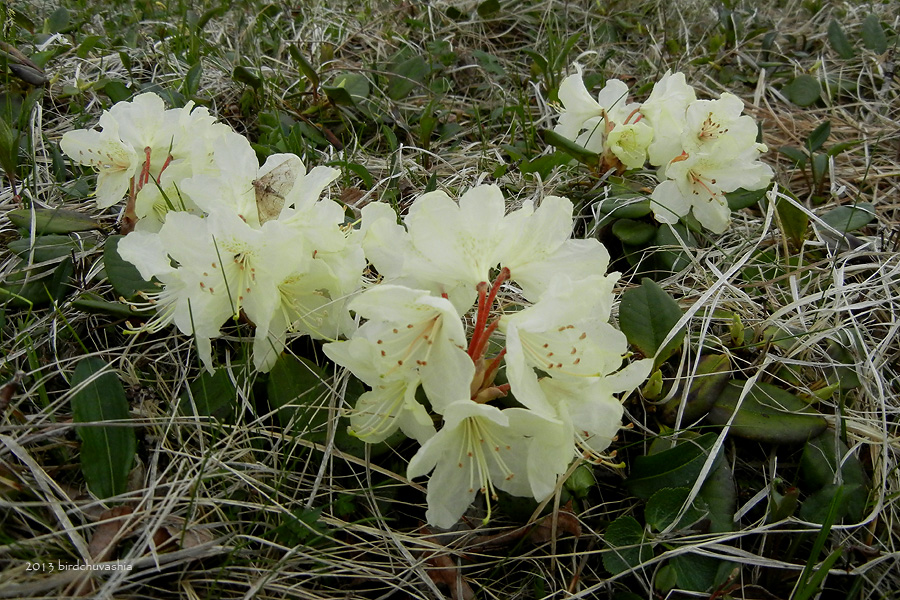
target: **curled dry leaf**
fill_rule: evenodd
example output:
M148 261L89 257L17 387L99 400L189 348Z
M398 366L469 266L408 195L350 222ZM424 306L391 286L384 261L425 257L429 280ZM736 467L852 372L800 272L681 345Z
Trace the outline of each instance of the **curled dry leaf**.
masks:
M157 552L166 552L181 549L185 550L211 543L214 538L207 530L189 527L183 518L171 516L166 519L154 533L153 540Z
M97 562L105 562L111 558L119 541L123 536L119 534L121 529L127 524L128 520L123 518L133 513L133 508L125 506L119 506L107 510L102 513L97 527L94 532L88 547L92 559Z
M0 411L5 410L10 403L21 382L25 375L24 371L17 371L11 380L9 381L0 388Z

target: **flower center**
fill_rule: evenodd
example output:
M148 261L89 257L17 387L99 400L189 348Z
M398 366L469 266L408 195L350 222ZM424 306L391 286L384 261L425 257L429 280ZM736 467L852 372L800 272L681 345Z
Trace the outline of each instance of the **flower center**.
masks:
M475 325L468 349L468 354L475 364L476 370L470 388L472 399L480 403L485 403L493 399L506 395L510 388L509 384L494 386L493 381L501 360L506 352L504 348L486 364L485 357L491 335L497 329L500 319L496 318L488 323L489 314L502 284L510 278L510 270L504 266L488 291L488 282L480 282L477 287L479 293Z

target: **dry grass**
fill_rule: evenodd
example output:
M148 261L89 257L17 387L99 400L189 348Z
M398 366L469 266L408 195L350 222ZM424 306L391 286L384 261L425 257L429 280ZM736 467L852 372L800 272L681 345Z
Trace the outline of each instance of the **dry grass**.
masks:
M383 111L397 147L382 128L357 115L321 114L346 144L308 150L308 165L339 159L366 166L375 183L357 203L381 199L409 200L431 182L450 191L493 180L504 186L512 203L554 192L583 202L588 221L591 183L566 166L543 178L521 172L511 150L542 149L536 130L553 126L555 113L543 75L536 73L525 48L547 55L572 35L582 35L563 67L576 57L591 72L624 79L643 91L667 68L680 69L706 95L728 90L742 97L763 128L780 196L810 215L815 233L799 249L787 245L775 209L741 211L729 232L692 250L690 265L660 282L684 307L689 343L673 376L692 377L699 347L729 353L737 378L779 382L787 365L801 375L795 391L810 394L831 377L837 361L828 351L830 341L844 346L861 386L817 404L860 458L873 482L864 520L834 525L829 546L849 549L832 570L825 586L860 599L894 597L900 587L898 381L900 353L900 260L896 254L900 181L900 113L893 47L883 56L859 49L854 59L838 59L826 40L827 25L836 15L849 35L873 10L892 31L900 29L892 4L830 3L813 16L799 0L733 10L741 24L730 42L716 14L721 4L707 1L608 3L540 0L510 4L482 18L474 11L478 3L308 2L291 9L277 4L272 13L229 11L198 33L204 71L199 93L222 118L252 137L261 134L257 113L241 111L247 91L229 77L236 64L256 65L267 79L262 107L301 112L315 101L292 95L303 87L287 48L295 43L328 82L336 72L358 72L371 79L372 103ZM679 532L651 561L612 578L603 568L604 530L618 515L640 513L640 502L621 489L622 473L597 468L598 486L577 518L581 536L575 540L561 492L549 500L551 534L510 540L486 538L523 525L535 506L511 506L485 529L474 512L469 527L439 536L419 525L425 501L422 487L405 479L404 446L379 456L346 452L334 444L348 376L337 372L321 397L300 399L331 416L319 432L286 431L254 402L255 375L243 373L236 330L222 342L233 350L232 375L242 405L233 424L184 415L174 407L198 372L192 341L174 332L129 337L116 317L83 311L67 301L51 310L5 310L0 318L1 377L23 372L23 384L0 415L0 597L268 598L467 598L596 598L627 590L641 597L654 597L653 579L663 562L687 551L740 564L726 590L734 598L767 598L789 593L809 557L794 546L806 548L817 526L798 519L766 523L767 487L778 478L794 479L797 453L735 444L724 428L719 435L739 487L736 528L728 533ZM101 97L91 91L66 99L63 88L107 77L166 85L183 79L190 66L184 59L180 15L165 29L157 16L131 25L139 41L126 51L134 64L129 72L117 51L59 55L47 67L52 81L30 123L33 165L21 196L36 206L64 206L101 219L105 234L113 232L115 215L96 210L91 200L65 197L53 171L50 149L64 131L91 124L101 108ZM68 383L76 361L89 354L108 361L128 388L140 459L121 503L129 512L113 517L87 493L79 474ZM439 72L450 84L440 96L419 88L400 101L384 95L376 77L403 47L425 57L443 39L454 56ZM813 203L808 183L775 148L799 146L824 118L833 124L829 144L860 139L863 143L830 161L823 204ZM787 73L813 72L855 84L816 108L797 108L781 92ZM854 234L862 246L845 251L817 217L835 205L874 202L878 220ZM78 572L29 572L28 564L84 563L101 530L112 530L113 557L134 567L90 580ZM640 455L659 430L650 403L633 397L627 405L634 426L619 441L625 457ZM75 253L77 292L114 297L100 267L101 249L87 246ZM729 322L719 311L737 314L756 341L773 325L796 335L792 344L761 344L751 351L731 351ZM436 115L460 128L447 139L418 137L416 117L437 97ZM747 268L772 268L758 253L770 249L780 270L770 279L747 281ZM82 32L105 35L110 14L93 6ZM0 190L0 215L21 205L8 186ZM14 271L16 259L0 253L0 274ZM0 240L14 239L15 227L3 219ZM50 14L51 6L33 2L32 17ZM779 32L767 50L761 46L766 31ZM798 256L810 259L802 268L787 260ZM670 597L705 597L709 594L677 592ZM458 19L445 16L451 5L462 11ZM350 173L343 187L362 183Z

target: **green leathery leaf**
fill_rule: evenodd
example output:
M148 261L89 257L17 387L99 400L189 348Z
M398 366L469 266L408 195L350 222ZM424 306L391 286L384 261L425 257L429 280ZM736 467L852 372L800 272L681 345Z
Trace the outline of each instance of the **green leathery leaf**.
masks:
M650 200L639 196L623 196L621 197L615 197L602 200L597 206L598 212L605 214L610 217L618 219L638 219L647 215L652 212Z
M815 523L824 524L832 510L834 521L839 522L846 516L850 515L852 520L857 521L863 510L853 506L854 498L866 498L866 493L860 484L828 484L818 489L804 500L800 508L799 515L801 519ZM856 517L851 513L856 513Z
M127 423L130 419L130 408L123 386L116 375L102 359L95 357L88 357L79 361L71 380L73 395L71 401L76 433L82 441L80 451L81 469L88 487L94 495L103 500L124 493L126 489L128 475L132 467L136 450L136 431Z
M363 75L356 73L345 73L337 76L330 85L322 87L323 91L332 102L339 105L350 106L356 105L362 100L368 97L370 88L368 79Z
M0 305L7 304L12 307L31 308L62 300L71 290L70 281L74 272L74 265L71 258L64 258L55 268L39 269L30 268L25 259L21 260L17 270L7 275L5 279L0 283Z
M118 317L128 318L132 317L145 318L149 317L153 313L144 312L133 309L130 305L117 302L109 302L96 295L90 294L86 294L73 300L70 306L86 312L112 315Z
M809 158L807 154L800 149L788 146L782 146L777 149L779 153L789 158L793 162L795 167L803 168L806 164Z
M806 74L801 74L795 78L782 89L790 101L799 106L804 107L809 106L815 103L820 99L821 93L821 87L819 81L813 76Z
M666 564L658 570L654 579L654 587L662 593L667 593L676 587L677 583L677 574L674 568L670 564Z
M228 423L232 422L238 404L236 387L227 368L215 369L213 374L204 369L200 375L181 395L178 407L181 414L209 417Z
M487 18L500 10L501 6L499 0L485 0L478 5L476 10L479 17Z
M770 486L766 522L771 523L783 520L793 515L798 504L800 490L795 487L791 487L785 490L783 494L777 490L774 481Z
M834 435L834 431L826 430L824 433L808 441L804 448L800 462L800 474L805 490L824 490L828 485L844 483L845 487L843 499L847 502L847 513L855 522L862 518L868 497L869 479L860 460L855 453L851 453L845 443Z
M850 232L861 228L875 219L875 209L873 204L864 202L860 202L853 206L840 206L821 216L822 221L842 232Z
M841 58L848 59L853 58L855 54L854 50L841 26L836 20L832 19L828 27L828 38L832 47Z
M64 7L61 6L57 8L45 19L44 26L45 33L61 33L69 27L70 23L70 12Z
M292 427L291 431L311 441L322 443L325 439L328 408L323 405L322 399L329 389L327 382L329 377L325 369L306 359L283 354L278 359L270 372L267 387L267 393L271 407L276 409L279 422L283 428Z
M188 98L196 96L199 90L202 73L202 64L199 61L189 68L181 87L181 92Z
M9 242L8 246L11 251L21 258L26 259L30 256L33 263L42 263L68 256L74 251L93 247L93 240L82 240L78 241L67 235L43 235L35 238L33 246L30 238L23 238Z
M714 586L723 584L733 567L733 563L714 558L693 553L684 553L673 557L669 564L674 568L677 576L678 587L683 590L697 592L709 592Z
M776 204L779 223L783 234L788 238L795 247L799 248L805 240L809 222L809 216L794 203L785 198L779 197Z
M262 85L263 82L258 72L256 72L244 66L239 65L234 68L231 76L233 81L247 85L255 89L259 89Z
M36 231L39 234L60 234L100 229L101 226L99 222L79 212L65 209L45 209L39 208L34 210L30 209L16 209L6 213L11 222L22 229L30 230L33 217Z
M692 233L681 223L673 225L662 224L658 229L652 245L662 248L655 251L654 256L663 268L672 272L677 272L689 265L691 261L689 254L682 249L679 237L688 248L695 247L697 243ZM674 249L664 248L673 247Z
M864 46L877 54L882 54L886 52L888 46L888 42L884 30L878 17L873 13L867 16L862 25L861 32L861 36Z
M159 286L152 282L148 282L143 279L135 266L121 257L117 250L118 244L124 236L120 235L114 235L107 238L104 247L104 267L108 279L118 296L128 299L133 297L140 292L155 292L160 290Z
M612 233L623 242L630 245L640 245L648 242L655 236L657 228L655 225L641 221L623 218L615 221L612 226Z
M605 543L610 547L610 551L603 554L603 563L606 570L615 575L635 567L652 558L653 554L651 546L644 540L644 530L640 523L633 517L626 515L618 518L609 525L604 536Z
M728 532L734 530L734 516L737 499L737 492L732 470L727 461L722 460L717 462L711 470L699 492L698 497L706 502L709 509L709 532L714 533Z
M768 189L766 188L755 190L747 190L740 188L733 192L727 193L726 200L730 210L734 211L756 205L764 198Z
M320 79L318 74L315 69L302 53L296 44L292 44L288 48L290 54L297 64L299 70L307 79L314 90L318 88L320 83Z
M834 361L831 372L829 375L829 381L836 382L840 384L840 389L844 390L853 389L861 386L862 384L854 366L856 360L847 348L839 342L834 340L828 340L828 346L826 352L830 358Z
M588 150L552 130L543 129L539 131L541 136L546 143L571 156L580 162L589 166L599 164L600 156L599 154Z
M394 100L399 100L404 98L410 94L417 86L423 85L430 71L428 64L421 56L415 55L399 63L389 67L390 73L388 77L387 96Z
M807 140L807 148L810 154L811 153L815 152L821 148L827 140L831 132L831 124L829 120L826 120L818 126L816 128L810 135Z
M690 487L680 487L676 488L664 488L658 491L649 499L645 508L645 521L653 530L660 532L669 527L677 518L690 494ZM675 526L674 530L683 529L692 525L702 518L708 511L705 501L697 497Z
M716 433L708 433L693 439L682 439L679 444L667 450L644 456L637 457L632 464L630 476L625 481L625 486L635 495L643 499L648 499L660 489L667 488L693 486L717 438Z
M134 90L130 89L124 81L114 80L109 80L102 86L102 90L113 103L123 102L129 100L133 95Z
M685 328L680 329L664 347L661 347L666 337L681 318L683 314L677 302L655 282L648 278L643 278L640 286L627 291L622 296L619 315L620 327L630 343L634 344L647 357L656 357L656 364L662 363L680 348L685 334Z
M731 365L728 356L724 354L715 354L701 357L691 386L687 393L685 406L682 417L682 423L686 425L693 423L702 418L707 414L725 386L731 378ZM661 420L668 425L674 425L676 421L683 394L679 391L672 399L663 406L660 415Z
M777 443L802 443L824 431L827 425L824 417L796 396L771 384L758 383L749 390L732 423L730 433L735 436L762 442ZM709 422L716 425L725 425L737 408L738 400L745 382L732 379L725 387L707 416Z

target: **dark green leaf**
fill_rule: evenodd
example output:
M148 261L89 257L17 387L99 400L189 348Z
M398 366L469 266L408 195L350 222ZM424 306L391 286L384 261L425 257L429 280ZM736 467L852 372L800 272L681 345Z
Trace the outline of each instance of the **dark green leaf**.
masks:
M821 216L822 221L841 232L849 232L854 231L863 227L875 219L875 207L870 203L858 203L854 206L840 206Z
M543 155L530 160L525 160L519 165L519 169L523 174L532 173L537 173L546 179L555 167L564 165L571 161L571 157L563 152L558 151L547 155Z
M863 143L865 140L851 140L833 145L826 150L826 154L829 156L836 156L850 149Z
M677 272L688 266L691 261L689 254L681 248L680 238L688 248L696 247L696 241L693 235L682 223L674 225L661 225L658 229L653 245L661 248L654 252L654 257L663 269L673 272ZM665 247L672 247L677 249L669 249Z
M597 207L599 212L615 219L638 219L650 214L652 211L649 199L638 196L623 196L621 197L609 198L601 201Z
M780 225L783 234L790 240L794 247L799 248L805 240L809 222L809 218L805 211L801 210L797 205L786 198L779 197L777 201L776 207Z
M202 66L200 62L197 62L191 67L186 75L181 88L181 93L190 98L196 96L199 90L200 82L202 75Z
M103 360L95 357L88 357L79 361L71 380L73 395L71 401L76 433L82 441L80 455L82 472L89 489L97 498L104 499L124 493L136 450L136 438L134 429L127 423L130 419L130 408L124 389L118 378Z
M159 291L159 287L153 283L145 281L133 264L121 258L117 249L119 241L125 236L114 235L107 238L104 248L104 265L107 277L119 297L129 299L133 297L139 292L154 292Z
M242 83L258 90L262 85L262 79L258 73L244 66L236 66L232 73L232 79L236 82Z
M768 506L766 520L767 524L781 521L793 515L798 505L799 495L800 490L795 487L791 487L785 490L783 494L777 490L774 482L770 485Z
M880 21L874 13L868 15L862 24L861 35L864 46L877 54L882 54L886 52L888 45L888 41Z
M19 132L8 124L6 118L0 116L0 167L2 167L8 177L15 177L18 162L19 140Z
M212 19L223 15L227 13L229 7L228 3L223 5L209 9L200 16L195 25L196 30L202 30L208 23Z
M666 564L658 570L654 579L654 586L659 592L666 593L677 587L677 573L673 567L669 564Z
M65 235L44 235L36 238L33 245L31 238L24 238L10 242L7 247L20 258L27 259L30 255L32 264L50 261L67 256L81 248L78 242L69 236ZM93 243L83 239L86 247L92 247Z
M595 165L599 163L599 154L590 151L584 148L572 141L564 137L552 130L542 129L540 134L544 141L571 156L580 162L587 165Z
M766 196L767 188L756 190L746 190L740 187L738 190L726 194L726 200L730 210L734 211L756 205Z
M499 0L485 0L479 4L477 8L477 14L483 18L487 18L500 10L501 6Z
M605 533L604 539L611 550L603 554L603 563L606 570L615 575L626 571L637 566L650 559L653 555L651 546L644 542L644 530L638 521L632 517L627 515L618 518L609 525Z
M361 74L353 73L346 73L336 76L331 84L322 88L327 97L335 104L347 106L353 106L358 104L362 100L368 97L369 93L369 83L367 78Z
M725 386L731 378L731 365L728 356L724 354L704 356L700 361L692 384L687 394L685 406L682 413L681 424L686 425L694 423L705 416L709 411ZM662 407L660 417L663 422L671 426L675 425L683 396L683 387L673 398Z
M709 532L714 533L728 532L734 530L734 516L737 498L737 492L731 467L727 461L722 460L717 462L710 472L707 479L700 490L698 497L705 501L709 509Z
M818 126L816 128L810 135L807 141L807 148L810 154L820 149L827 140L831 132L831 124L829 120L826 120Z
M35 33L35 24L27 15L8 4L6 6L7 16L16 24L31 33Z
M810 491L823 489L832 484L845 484L844 497L847 503L847 513L855 522L862 519L868 497L869 479L860 460L855 453L851 453L846 445L834 435L833 431L828 430L822 434L812 439L805 445L800 464L800 473L805 489ZM840 475L836 476L839 468Z
M620 328L630 342L640 349L647 358L655 356L658 365L680 348L686 330L681 328L663 348L662 344L669 333L681 318L683 313L675 300L655 282L648 278L643 278L640 287L629 290L622 295L619 314Z
M633 462L630 475L624 485L635 495L643 499L648 499L661 489L693 486L717 437L715 433L708 433L693 439L685 439L673 448L645 456L639 456Z
M778 443L802 443L824 431L828 423L821 415L796 396L771 384L758 383L749 390L732 423L730 433L736 436L761 442ZM726 386L707 417L708 422L718 425L725 425L736 410L741 391L745 382L733 380Z
M147 318L151 313L136 311L129 305L118 302L109 302L97 296L90 294L86 294L73 300L71 305L75 308L86 312L113 315L117 317L128 318L136 317L141 318Z
M683 590L697 592L709 592L714 586L723 584L725 578L732 568L732 563L709 557L691 553L687 553L674 556L670 562L677 574L678 587Z
M851 517L855 522L861 514L865 507L859 508L859 501L865 502L866 494L864 489L859 484L829 484L819 488L802 502L799 515L801 519L815 523L824 524L833 510L834 522L839 522L846 516L851 513L851 502L856 498L856 506L852 509L859 516Z
M374 180L371 174L366 167L361 164L347 161L331 161L326 165L336 167L343 166L361 179L362 184L366 189L370 189L374 185Z
M430 71L429 66L421 56L417 55L400 62L390 68L391 73L388 78L387 96L394 100L399 100L404 98L410 94L417 86L422 86L426 78Z
M592 488L596 486L596 480L594 476L592 468L585 464L581 464L565 482L565 489L577 498L582 499L586 497Z
M236 388L227 368L219 368L212 374L205 370L201 374L181 395L178 407L181 413L187 415L209 416L224 422L232 422L238 405Z
M690 494L690 488L686 487L665 488L658 491L649 499L645 508L645 518L647 525L657 532L661 532L675 522ZM689 527L702 518L708 512L708 508L702 499L696 498L673 529L677 530Z
M842 390L854 389L860 387L862 383L854 366L856 361L853 356L846 347L837 341L833 340L828 340L827 355L835 362L832 373L829 377L830 383L839 382Z
M789 100L795 104L802 107L810 106L819 100L821 93L821 87L819 81L813 76L806 74L801 74L795 78L782 89Z
M35 274L26 261L22 260L18 266L18 270L8 275L5 280L0 286L0 304L8 304L13 307L32 308L63 299L72 289L70 283L74 270L72 258L65 258L51 271L49 270Z
M64 32L68 27L70 23L70 15L68 10L63 7L59 7L51 13L45 22L45 27L46 33L55 33Z
M87 57L100 41L100 36L96 35L89 35L84 38L79 47L76 53L77 57L83 59Z
M833 19L828 26L828 38L832 47L841 58L848 59L853 58L855 54L854 50L839 23Z
M795 167L803 168L806 164L809 158L807 154L801 150L793 147L783 146L778 148L778 152L789 158L793 162Z
M133 90L128 87L124 82L117 80L110 80L103 85L102 90L113 103L123 102L129 100L133 94Z
M35 229L38 234L52 234L76 232L100 229L101 226L99 222L77 211L62 209L48 209L36 208L33 213L31 209L16 209L6 213L10 221L22 229L30 230L33 216L35 220Z
M309 440L322 443L325 439L328 407L323 405L323 399L329 388L327 383L328 377L326 370L306 359L294 357L284 353L277 361L270 373L267 385L267 392L271 408L277 409L277 415L282 428L292 427L293 432Z
M299 70L308 80L313 90L319 89L320 79L315 69L305 57L296 44L292 44L288 48L291 55L297 64Z
M612 230L613 234L623 242L632 245L641 245L646 243L655 237L657 228L655 225L641 221L626 219L618 219L613 223Z

